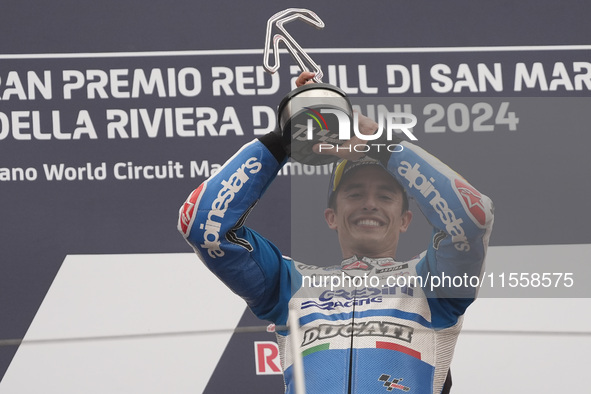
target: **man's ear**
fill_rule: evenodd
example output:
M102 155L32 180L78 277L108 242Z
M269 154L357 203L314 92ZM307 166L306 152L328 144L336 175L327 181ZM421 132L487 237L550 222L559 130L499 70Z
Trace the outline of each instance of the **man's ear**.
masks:
M324 212L325 219L327 223L329 228L335 230L337 229L336 218L336 214L333 208L326 208Z
M400 229L401 234L402 233L406 232L412 220L413 215L411 211L409 210L408 210L402 214L402 221Z

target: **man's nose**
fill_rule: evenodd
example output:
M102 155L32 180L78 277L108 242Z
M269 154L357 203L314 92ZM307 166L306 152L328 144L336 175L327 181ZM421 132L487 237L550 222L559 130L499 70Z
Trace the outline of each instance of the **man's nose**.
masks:
M363 209L368 210L373 210L377 209L377 198L375 195L369 194L367 194L363 202Z

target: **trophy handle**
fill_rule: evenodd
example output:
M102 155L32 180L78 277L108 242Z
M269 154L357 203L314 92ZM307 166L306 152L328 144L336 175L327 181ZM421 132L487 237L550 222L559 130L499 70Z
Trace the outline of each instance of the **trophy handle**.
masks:
M313 12L309 10L300 8L289 8L273 15L267 22L264 52L264 57L263 66L269 73L273 74L278 70L280 65L279 52L279 43L283 42L288 51L297 63L302 71L310 71L315 73L314 82L321 82L323 75L321 69L318 65L305 51L287 31L284 25L294 20L299 19L319 29L325 26L323 21ZM271 37L272 31L275 26L280 32ZM274 64L270 64L271 53L273 54Z

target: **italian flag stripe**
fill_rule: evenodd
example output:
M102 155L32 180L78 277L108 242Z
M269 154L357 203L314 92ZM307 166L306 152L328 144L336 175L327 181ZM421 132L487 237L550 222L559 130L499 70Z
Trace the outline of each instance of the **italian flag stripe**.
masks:
M328 343L324 344L323 344L312 347L302 352L302 357L304 357L310 354L314 353L318 351L325 350L329 349L330 344Z
M419 352L404 346L397 344L388 342L376 341L376 348L387 349L396 351L401 352L418 359L421 360L421 353Z

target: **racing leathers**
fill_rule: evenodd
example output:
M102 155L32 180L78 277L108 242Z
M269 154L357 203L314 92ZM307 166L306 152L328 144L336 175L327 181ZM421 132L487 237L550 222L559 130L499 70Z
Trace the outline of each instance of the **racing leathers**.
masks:
M342 262L340 266L325 268L296 262L286 257L269 241L244 225L246 217L287 160L277 135L269 134L245 145L222 166L220 170L192 192L180 210L178 229L210 270L245 301L256 316L280 326L286 326L290 312L298 316L302 341L299 345L303 361L307 394L408 392L420 394L440 394L446 377L465 310L476 296L477 288L465 278L482 278L485 254L493 220L491 200L475 189L465 180L434 157L413 144L402 142L402 151L393 153L383 161L384 165L416 202L433 227L433 233L426 251L409 261L399 263L392 258L371 259L363 256L354 256ZM294 393L292 336L288 330L276 332L287 393ZM336 288L335 278L343 279Z

